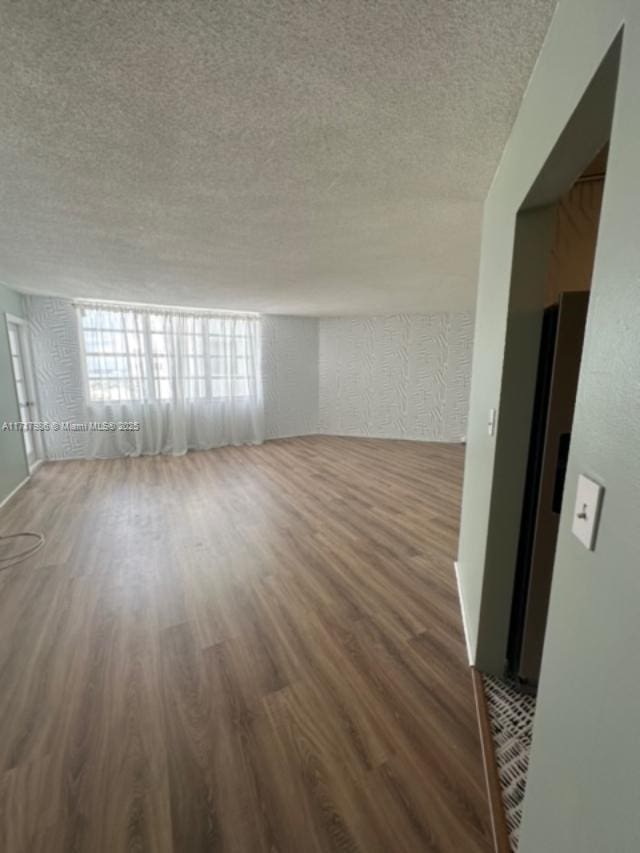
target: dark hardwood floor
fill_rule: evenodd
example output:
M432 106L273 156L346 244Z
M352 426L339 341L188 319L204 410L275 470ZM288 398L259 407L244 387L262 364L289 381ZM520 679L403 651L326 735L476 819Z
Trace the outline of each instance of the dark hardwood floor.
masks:
M139 851L191 853L215 851L312 853L316 851L489 851L492 845L470 673L467 665L452 562L456 551L463 451L458 446L322 437L308 437L186 455L45 464L0 513L0 534L28 529L46 534L45 548L26 562L0 573L0 850L55 853Z

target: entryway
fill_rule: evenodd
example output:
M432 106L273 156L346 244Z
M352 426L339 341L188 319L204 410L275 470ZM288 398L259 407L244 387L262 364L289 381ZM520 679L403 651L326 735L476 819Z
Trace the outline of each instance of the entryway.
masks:
M506 829L500 850L516 850L525 799L538 681L544 669L544 647L561 513L570 528L575 521L576 479L574 474L565 495L565 476L571 468L570 451L575 403L580 397L582 345L586 329L593 335L589 322L590 289L612 123L620 44L616 39L516 214L509 311L507 322L494 468L494 484L489 515L485 571L475 664L483 674L485 707L493 737L494 777L502 788L501 825ZM489 418L489 434L494 436L496 417Z
M13 373L19 410L22 434L27 462L30 472L42 457L41 436L31 425L37 422L38 416L35 393L35 383L30 355L29 334L28 326L23 319L7 314L7 326Z

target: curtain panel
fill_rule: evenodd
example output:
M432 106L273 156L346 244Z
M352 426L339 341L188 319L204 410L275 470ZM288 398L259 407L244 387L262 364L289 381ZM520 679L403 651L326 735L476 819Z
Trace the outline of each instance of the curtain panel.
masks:
M81 303L77 308L83 354L87 422L116 423L116 430L92 430L89 434L89 455L98 458L162 453L180 455L191 449L203 450L231 444L260 443L264 440L264 411L261 377L261 351L260 318L256 315L197 312L161 308Z

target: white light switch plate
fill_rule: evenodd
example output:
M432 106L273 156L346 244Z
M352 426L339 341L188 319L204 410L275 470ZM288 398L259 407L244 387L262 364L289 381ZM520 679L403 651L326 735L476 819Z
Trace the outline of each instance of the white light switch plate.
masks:
M572 531L575 536L590 550L594 550L598 523L604 491L604 487L583 475L579 475L578 479Z
M491 408L489 411L488 421L487 425L488 429L488 434L491 436L495 435L496 425L496 419L497 413L495 408Z

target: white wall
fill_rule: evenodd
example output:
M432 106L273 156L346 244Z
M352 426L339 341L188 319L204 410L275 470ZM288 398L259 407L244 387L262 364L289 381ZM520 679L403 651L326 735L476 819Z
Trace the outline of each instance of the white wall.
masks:
M487 408L512 409L518 397L504 391L513 300L512 268L516 214L548 158L566 149L556 144L619 30L624 27L618 84L588 317L557 550L519 849L520 853L634 853L640 849L640 811L638 807L640 690L637 676L640 641L640 383L640 183L638 83L640 79L640 3L636 0L560 0L485 206L461 535L460 571L469 624L475 640L478 624L490 626L491 618L486 616L487 593L494 590L495 554L486 553L493 523L497 542L500 538L500 515L489 521L489 507L503 506L509 478L495 466L508 442L501 417L495 439L486 435ZM606 487L595 552L587 551L570 532L578 473L586 473ZM585 115L582 139L598 120L595 108ZM524 328L536 312L521 317Z
M466 430L473 323L471 314L440 314L432 315L397 315L374 318L326 319L265 315L262 326L262 367L265 408L265 435L267 439L319 433L437 441L462 441ZM31 296L25 300L32 330L34 357L42 418L53 422L84 420L80 346L75 310L69 299ZM46 450L49 458L81 458L86 455L87 433L62 431L45 433Z
M43 421L62 423L66 421L79 422L85 420L80 343L75 309L69 300L57 298L26 296L25 301L27 314L30 324L40 416ZM45 452L48 459L81 458L85 456L89 435L85 433L60 430L43 433Z
M473 327L472 314L441 314L430 315L406 314L372 317L321 319L319 323L320 411L320 428L323 433L331 434L434 441L461 441L466 433Z
M312 318L265 316L262 323L263 346L263 384L265 403L265 437L271 438L318 433L318 321ZM31 326L35 367L42 420L61 422L85 420L80 346L75 308L70 301L62 298L26 296L27 311ZM45 433L46 452L49 459L81 458L86 455L88 435L84 433L60 431Z
M318 321L313 318L265 315L262 320L262 342L263 388L265 403L265 434L267 439L318 433Z

